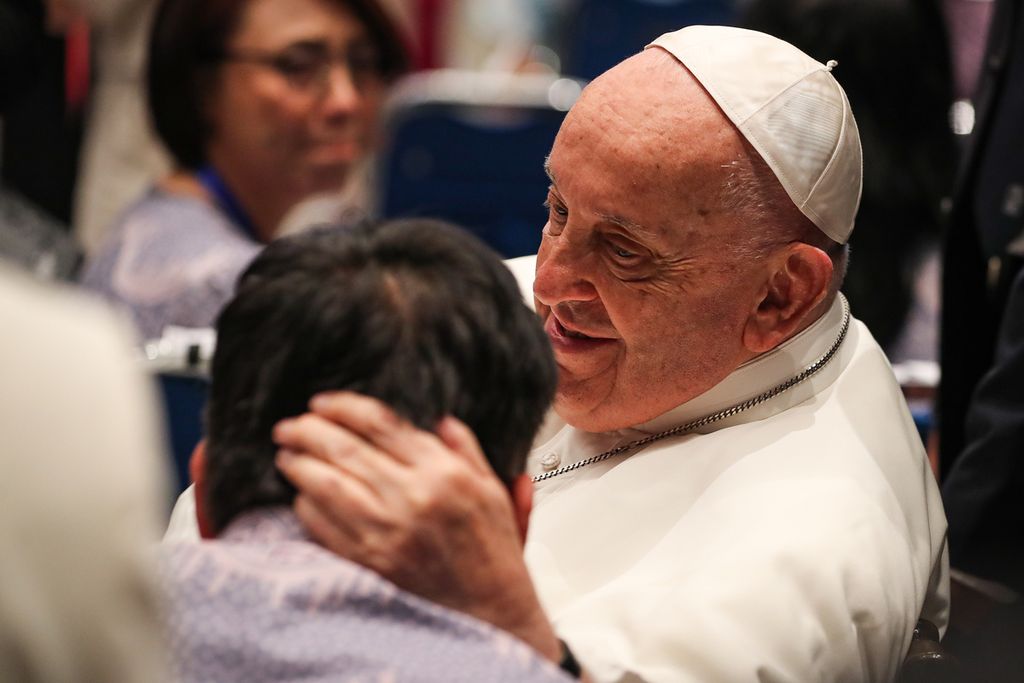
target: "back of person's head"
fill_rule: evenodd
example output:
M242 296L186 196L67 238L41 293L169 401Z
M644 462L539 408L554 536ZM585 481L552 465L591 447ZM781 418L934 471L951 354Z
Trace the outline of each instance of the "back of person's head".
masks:
M150 37L146 86L150 115L156 132L179 166L185 169L197 169L207 162L205 148L214 126L205 113L211 94L219 85L215 69L222 63L229 50L229 41L238 29L251 0L162 0L157 9ZM393 19L377 0L327 0L352 13L365 27L380 54L379 74L389 83L408 69L409 57L404 41Z
M236 515L256 507L291 503L295 490L276 472L271 430L279 420L305 413L311 397L322 391L346 389L377 397L418 427L432 430L446 414L459 418L474 432L495 472L508 484L523 471L528 450L553 397L557 376L549 343L534 313L524 304L517 283L496 254L467 233L436 221L416 220L362 226L352 230L323 230L281 239L268 246L240 278L236 295L219 316L208 411L204 506L211 525L218 534Z

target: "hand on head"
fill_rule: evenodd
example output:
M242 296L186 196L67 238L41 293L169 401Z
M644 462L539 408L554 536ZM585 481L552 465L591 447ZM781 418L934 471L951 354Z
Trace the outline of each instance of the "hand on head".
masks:
M522 546L533 483L524 475L513 485L512 495L491 469L471 431L451 416L440 422L436 435L417 429L377 400L343 391L315 397L308 414L278 423L273 436L279 448L277 467L299 491L294 509L315 539L333 552L376 571L402 588L443 605L470 614L514 634L554 661L559 659L559 643L540 606L523 561Z

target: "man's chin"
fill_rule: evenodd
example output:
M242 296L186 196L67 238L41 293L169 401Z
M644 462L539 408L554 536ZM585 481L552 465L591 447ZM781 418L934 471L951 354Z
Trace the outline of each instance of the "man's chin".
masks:
M616 420L614 406L610 407L600 400L594 401L591 394L572 388L563 389L560 385L554 403L554 410L563 421L574 428L588 432L603 432L623 428L630 425L620 424L621 418Z

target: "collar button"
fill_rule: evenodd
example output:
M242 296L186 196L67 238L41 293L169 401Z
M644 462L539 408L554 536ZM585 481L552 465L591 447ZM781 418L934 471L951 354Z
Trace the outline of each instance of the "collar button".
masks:
M550 471L559 467L561 463L561 459L558 453L554 452L548 452L541 458L540 463L542 467L545 471Z

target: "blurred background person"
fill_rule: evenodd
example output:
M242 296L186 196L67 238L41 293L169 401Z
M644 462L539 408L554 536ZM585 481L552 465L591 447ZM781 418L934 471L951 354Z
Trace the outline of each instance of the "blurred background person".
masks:
M942 494L948 517L953 610L946 644L970 669L972 681L1020 681L1024 660L1024 502L1024 270L1024 28L1024 1L1000 0L992 3L974 3L975 15L993 14L986 50L976 57L970 43L963 51L967 77L977 80L971 113L973 132L967 140L947 226L943 280L942 379L939 413L939 453L943 477ZM963 13L971 3L960 2Z
M41 0L0 0L0 51L5 59L0 71L4 72L5 89L0 93L0 100L5 100L0 129L0 177L4 184L66 229L71 217L71 200L82 127L86 81L80 68L88 55L88 47L78 24L73 32L67 30L74 21L64 12L50 12L50 4Z
M474 0L452 0L445 5L444 19L439 28L440 61L448 67L497 71L535 71L546 68L555 72L560 71L560 61L553 49L557 46L551 33L571 4L568 0L491 0L485 3Z
M148 188L172 170L171 159L153 131L147 109L145 91L146 54L157 0L47 0L48 6L67 5L67 14L86 19L92 49L90 93L74 197L73 225L76 238L86 253L95 253L121 212ZM408 0L379 0L401 27L404 35L412 35L412 7ZM344 199L364 193L361 174L350 174L346 187L353 186Z
M87 267L83 284L129 309L143 337L157 337L166 325L208 327L231 292L236 278L265 242L272 240L286 214L302 200L321 193L338 192L374 146L377 120L388 87L407 67L407 55L400 34L386 11L373 0L165 0L157 9L150 46L147 80L149 107L158 134L173 156L177 167L125 213Z
M959 50L965 63L963 93L970 93L972 134L964 139L964 157L953 193L946 236L943 269L943 291L944 321L942 336L943 375L939 410L939 451L942 473L948 473L967 443L964 420L971 397L979 381L993 363L997 335L1015 278L1024 261L1024 249L1020 238L1024 216L1024 157L1021 153L1024 134L1019 118L1024 110L1021 87L1024 82L1021 29L1017 26L1022 10L1020 0L996 2L961 2L962 9L973 8L998 12L991 22L988 45L981 55L975 56L972 43Z
M86 253L94 253L122 211L151 185L171 171L171 159L152 131L146 107L144 80L147 45L157 2L153 0L46 0L49 6L65 5L69 14L75 16L87 26L91 50L89 94L73 199L72 223L76 239Z
M23 268L44 279L72 279L80 264L79 250L67 232L66 226L24 194L27 189L31 194L33 183L26 184L16 164L12 174L15 187L8 186L8 173L0 174L0 259ZM0 124L11 123L10 114L14 114L15 133L19 132L20 121L36 104L49 63L45 56L54 44L45 34L46 12L42 4L33 0L0 0ZM53 162L44 156L34 162L37 167L40 161ZM12 171L0 162L0 170Z

